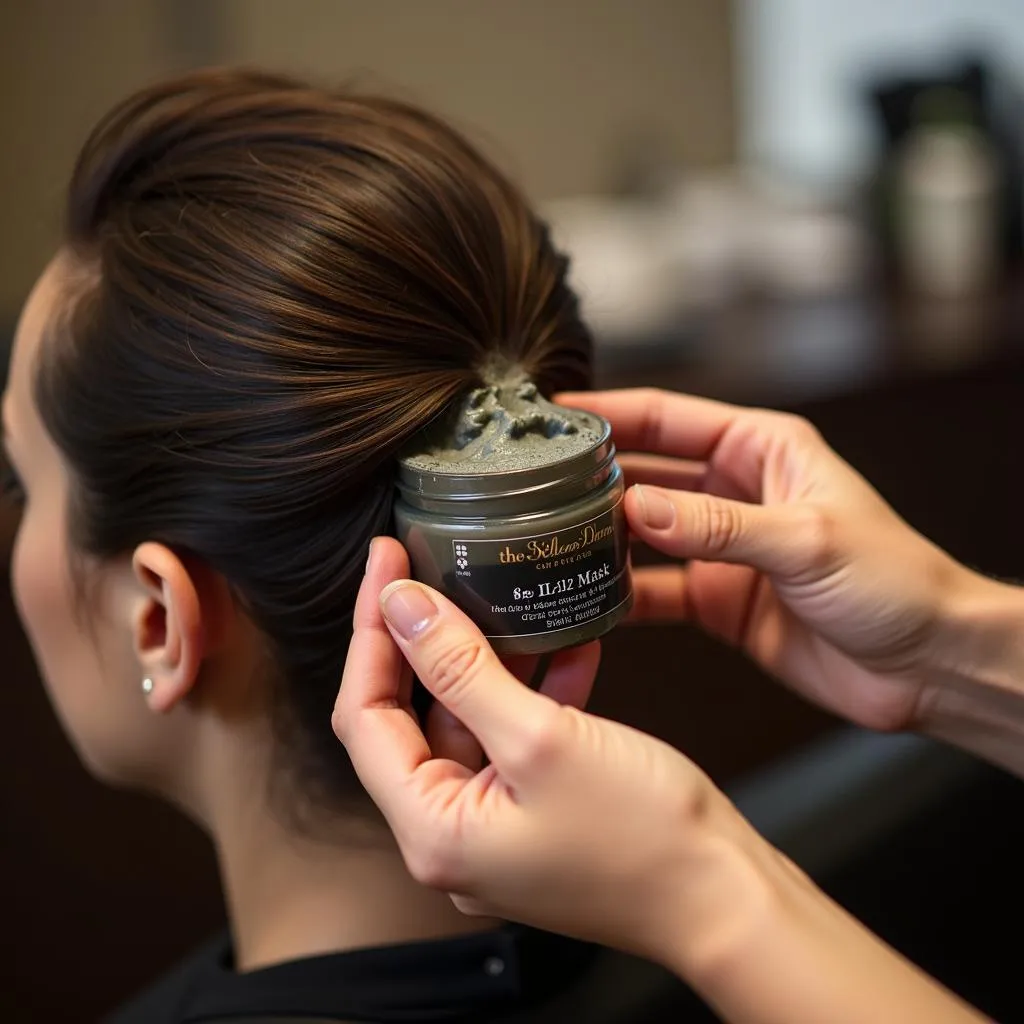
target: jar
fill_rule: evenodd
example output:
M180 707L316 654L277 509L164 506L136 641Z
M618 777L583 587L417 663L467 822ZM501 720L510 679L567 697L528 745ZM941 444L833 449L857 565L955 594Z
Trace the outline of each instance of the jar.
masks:
M471 474L439 472L400 461L394 515L398 538L408 550L414 577L445 594L479 626L496 651L505 654L541 654L591 641L607 632L627 614L632 603L627 526L623 507L624 485L607 421L596 417L602 429L594 445L561 461L509 471Z

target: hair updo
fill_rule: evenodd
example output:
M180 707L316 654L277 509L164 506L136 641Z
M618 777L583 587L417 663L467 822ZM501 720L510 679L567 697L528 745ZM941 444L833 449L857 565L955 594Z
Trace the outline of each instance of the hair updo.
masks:
M152 539L206 563L223 575L268 642L274 672L284 764L300 771L304 790L351 803L362 791L330 728L330 715L351 634L351 616L371 536L390 531L394 459L404 441L443 411L456 394L480 383L479 369L497 355L520 364L545 392L589 385L591 342L566 279L567 264L518 190L443 121L400 101L318 89L288 78L245 70L198 72L143 90L120 104L97 125L78 158L68 193L65 246L74 282L52 327L35 382L43 421L73 471L69 514L71 542L78 551L109 559Z

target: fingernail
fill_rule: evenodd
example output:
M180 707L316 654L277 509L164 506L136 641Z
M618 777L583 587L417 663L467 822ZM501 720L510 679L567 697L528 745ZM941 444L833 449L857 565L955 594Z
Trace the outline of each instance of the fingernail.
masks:
M426 591L422 587L411 581L396 581L385 588L381 595L381 606L384 616L388 622L402 638L411 641L425 630L438 613L437 607Z
M368 574L372 563L375 545L377 538L372 538L369 544L368 555L364 570L364 575Z
M675 518L675 507L665 493L658 488L647 486L636 485L635 489L638 496L642 518L645 524L652 529L661 530L667 529L673 525Z

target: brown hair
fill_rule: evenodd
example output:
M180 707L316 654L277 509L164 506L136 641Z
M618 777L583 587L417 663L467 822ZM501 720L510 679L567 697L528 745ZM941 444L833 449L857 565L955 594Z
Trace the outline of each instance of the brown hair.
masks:
M421 110L395 100L324 91L288 78L248 71L197 72L147 89L122 102L94 130L79 157L69 189L66 248L79 272L37 375L37 400L44 422L72 468L71 535L76 549L107 559L150 539L202 560L223 574L269 642L286 711L285 748L307 791L318 786L336 799L362 795L330 728L330 714L350 636L350 619L370 537L390 530L395 451L478 379L480 365L497 353L522 364L545 392L588 385L591 343L566 280L567 263L518 191L452 129Z

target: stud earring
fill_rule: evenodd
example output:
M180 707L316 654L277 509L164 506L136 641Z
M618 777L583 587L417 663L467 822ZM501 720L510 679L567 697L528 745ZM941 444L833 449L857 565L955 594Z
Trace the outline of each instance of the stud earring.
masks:
M154 685L153 678L147 677L142 680L141 687L144 694L148 695L153 691Z

